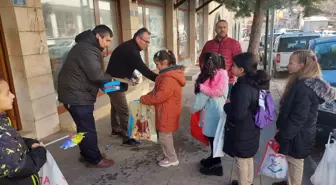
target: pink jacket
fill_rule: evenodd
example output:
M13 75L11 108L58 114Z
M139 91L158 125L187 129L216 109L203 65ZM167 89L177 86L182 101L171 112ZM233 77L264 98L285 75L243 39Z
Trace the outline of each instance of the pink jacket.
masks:
M226 70L228 71L229 79L229 83L232 84L236 81L232 72L233 58L233 57L238 54L242 52L242 50L239 42L233 38L227 37L220 41L216 38L207 42L204 46L201 54L199 60L199 64L201 68L202 66L202 58L205 52L215 52L220 54L225 57Z

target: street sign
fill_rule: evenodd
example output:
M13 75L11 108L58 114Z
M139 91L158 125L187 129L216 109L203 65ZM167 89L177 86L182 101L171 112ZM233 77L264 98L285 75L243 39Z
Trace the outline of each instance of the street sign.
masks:
M21 6L25 6L26 4L26 0L12 0L14 1L14 5Z

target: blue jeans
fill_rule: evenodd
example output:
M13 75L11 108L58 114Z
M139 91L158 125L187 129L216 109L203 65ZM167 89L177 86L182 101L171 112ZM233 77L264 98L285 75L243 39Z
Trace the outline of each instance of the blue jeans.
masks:
M102 156L98 147L98 141L96 129L95 124L95 120L93 115L94 105L70 105L64 104L65 108L68 110L72 117L77 127L77 132L86 132L85 136L81 142L79 143L80 153L84 158L86 161L92 164L97 164L102 160Z

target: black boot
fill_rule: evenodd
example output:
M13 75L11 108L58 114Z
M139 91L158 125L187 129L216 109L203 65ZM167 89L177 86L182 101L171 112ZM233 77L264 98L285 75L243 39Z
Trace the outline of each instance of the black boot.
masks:
M276 182L271 185L288 185L287 181L283 181L279 182Z
M211 161L212 157L211 156L207 158L201 160L200 163L203 167L210 167L211 165Z
M201 167L200 169L200 173L204 175L211 176L223 176L223 168L221 164L215 164L217 165L213 165L209 167Z
M238 181L237 180L233 180L231 184L232 185L239 185ZM251 185L253 185L252 183Z

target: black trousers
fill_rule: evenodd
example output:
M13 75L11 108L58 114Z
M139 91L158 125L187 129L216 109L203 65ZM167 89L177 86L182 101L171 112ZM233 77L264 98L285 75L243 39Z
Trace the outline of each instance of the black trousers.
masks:
M213 155L213 150L214 144L213 146L214 142L214 137L207 137L209 141L211 149L211 155L209 156L213 159L211 159L212 163L216 164L221 163L221 158L219 157L214 158Z
M86 133L84 139L79 143L80 153L85 159L88 162L92 164L97 164L102 160L102 156L98 147L98 139L95 124L95 120L93 114L94 109L94 105L66 105L65 103L64 107L68 110L72 117L77 127L77 133L81 132L85 132Z

